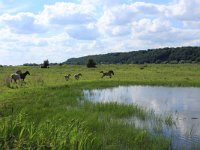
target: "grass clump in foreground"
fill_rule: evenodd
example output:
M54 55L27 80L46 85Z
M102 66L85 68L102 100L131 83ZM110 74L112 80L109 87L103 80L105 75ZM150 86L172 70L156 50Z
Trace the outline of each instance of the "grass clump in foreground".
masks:
M33 122L27 122L25 119L25 115L20 114L15 117L10 117L3 120L0 125L0 148L3 149L86 149L93 148L94 144L93 145L94 137L94 136L85 129L84 126L83 122L79 122L78 120L73 120L70 122L66 122L66 126L61 126L57 125L57 123L53 121L47 121L38 125L37 125Z
M147 65L143 70L137 65L101 65L94 69L89 69L84 66L71 66L53 67L44 70L37 67L5 67L0 75L0 149L89 149L168 149L170 146L170 139L165 138L162 134L152 134L146 129L139 129L123 120L126 120L132 117L137 117L142 120L148 119L148 112L134 105L124 105L113 103L108 103L104 104L78 100L77 98L82 96L82 90L115 86L119 85L142 84L148 85L189 86L200 86L199 65L189 65ZM16 85L5 80L8 75L19 69L24 70L28 70L32 74L26 78L26 84L20 85ZM82 78L78 81L71 79L66 83L64 75L68 73L74 74L79 72L83 74ZM110 70L114 70L115 76L110 79L108 78L102 79L99 73L102 70ZM163 121L167 124L172 124L172 118L170 117Z

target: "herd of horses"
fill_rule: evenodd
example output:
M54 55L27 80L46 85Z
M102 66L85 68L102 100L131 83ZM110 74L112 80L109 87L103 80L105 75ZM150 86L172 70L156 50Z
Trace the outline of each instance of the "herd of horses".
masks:
M11 77L11 83L13 80L16 84L17 80L20 81L24 81L27 75L30 75L29 71L27 71L23 73L21 72L23 71L19 70L9 76ZM110 77L110 78L114 75L114 71L113 70L109 70L108 72L101 71L100 73L102 73L101 79L102 78L106 76ZM83 75L80 73L76 74L75 73L74 77L76 80L80 80L78 79ZM66 81L68 81L70 78L71 74L68 74L64 76Z

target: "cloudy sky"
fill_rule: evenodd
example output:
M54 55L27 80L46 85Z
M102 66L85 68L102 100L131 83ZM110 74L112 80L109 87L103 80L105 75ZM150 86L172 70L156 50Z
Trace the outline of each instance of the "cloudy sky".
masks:
M200 46L200 0L143 0L141 1L135 0L52 0L0 0L0 64L6 65L19 65L25 63L42 63L44 59L49 59L50 62L63 62L69 58L95 54L99 54L113 52L121 52L163 47L192 46Z

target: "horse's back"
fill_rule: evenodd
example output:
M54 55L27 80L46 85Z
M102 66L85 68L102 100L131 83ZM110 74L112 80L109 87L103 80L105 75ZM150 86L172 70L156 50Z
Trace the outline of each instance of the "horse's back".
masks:
M14 77L15 77L19 76L20 78L20 75L16 73L13 73L9 76L13 78Z
M17 80L21 80L21 78L19 74L15 73L14 73L10 75L10 76L11 83L13 79L16 83Z

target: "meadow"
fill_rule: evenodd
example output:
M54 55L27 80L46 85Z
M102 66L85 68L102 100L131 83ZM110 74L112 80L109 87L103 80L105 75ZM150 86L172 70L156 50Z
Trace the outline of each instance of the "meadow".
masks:
M151 132L146 129L137 129L134 124L127 123L126 120L132 117L136 117L142 120L151 118L151 111L146 110L136 105L127 105L112 103L94 103L81 99L83 89L92 89L117 86L120 85L153 85L176 86L200 86L200 64L148 64L146 65L98 65L97 68L88 68L82 65L75 65L53 66L46 69L42 69L38 67L26 67L22 66L8 67L4 67L0 68L0 149L169 149L171 145L171 140L165 137L159 130L162 126L160 122L170 124L173 122L170 117L166 118L157 118L156 122L158 129L156 134ZM24 83L10 83L8 79L10 74L15 72L19 69L25 72L27 69L31 75L26 78ZM112 69L116 74L111 78L106 77L102 79L100 71L107 71ZM81 73L83 75L79 80L75 80L72 75L69 81L65 81L64 75L69 74Z

